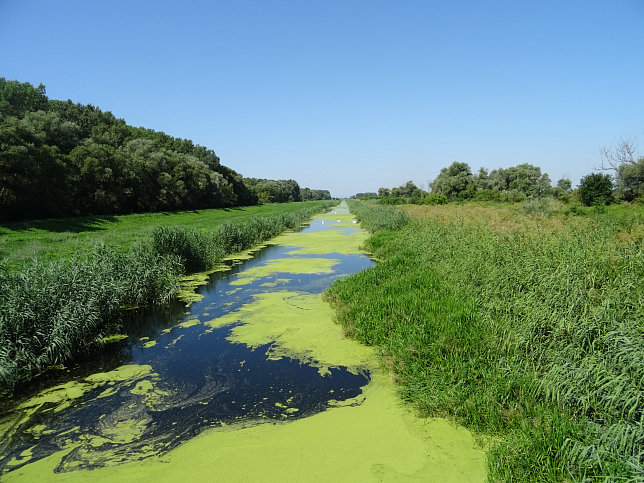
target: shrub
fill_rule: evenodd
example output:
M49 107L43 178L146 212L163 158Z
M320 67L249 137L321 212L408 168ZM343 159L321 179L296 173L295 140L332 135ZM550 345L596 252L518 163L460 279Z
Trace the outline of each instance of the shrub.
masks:
M582 178L578 189L578 193L581 201L585 206L600 205L606 205L612 203L614 199L613 194L613 183L612 178L609 174L593 173Z
M501 196L500 192L493 190L487 189L483 189L477 191L474 197L475 200L480 201L501 201Z
M423 199L423 204L430 205L444 205L448 203L448 199L446 195L442 194L432 193L428 195Z

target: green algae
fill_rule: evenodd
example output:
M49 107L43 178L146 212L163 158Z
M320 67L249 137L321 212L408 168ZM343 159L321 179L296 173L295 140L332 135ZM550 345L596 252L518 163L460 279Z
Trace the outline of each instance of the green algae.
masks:
M321 294L314 294L285 291L259 294L254 296L254 301L244 306L239 310L205 323L208 327L215 328L242 322L231 329L228 339L232 342L241 343L253 348L272 343L266 355L271 359L289 357L319 368L321 374L328 374L331 367L347 366L349 370L355 372L371 361L372 353L367 347L359 345L355 346L346 344L347 340L339 326L328 322L333 320L333 312L329 305L323 301Z
M290 246L297 247L287 253L292 255L305 254L325 254L338 253L346 255L357 254L363 254L362 248L366 240L367 236L365 232L359 231L347 234L340 230L324 230L304 233L287 233L276 238L275 242L285 246Z
M100 339L101 344L102 343L110 343L115 342L129 338L128 337L128 335L122 334L112 334L114 335L107 336Z
M283 278L279 278L272 282L266 282L261 284L260 286L265 287L275 287L281 284L285 284L290 282L291 280L292 279Z
M157 343L157 342L153 340L151 341L145 342L143 345L144 348L149 348L154 347Z
M200 320L195 318L196 319L190 319L177 325L177 327L188 328L193 326L198 325L202 322L198 321Z
M184 334L181 334L176 338L166 345L166 348L169 348L173 346L179 342L184 336Z
M309 274L319 274L332 273L334 266L340 263L338 259L318 258L306 258L290 257L271 260L260 266L253 267L238 274L238 278L230 283L230 285L246 285L267 276L276 273Z
M177 294L177 298L188 306L195 302L199 302L204 297L196 292L197 288L207 284L211 274L224 271L230 270L229 266L220 262L210 270L189 275L182 277L180 281L181 283L180 288Z
M465 482L485 480L485 453L476 443L471 433L442 419L425 419L417 417L402 405L387 374L374 370L372 381L365 389L360 404L336 407L307 418L252 426L230 425L204 432L161 457L154 457L141 461L126 462L119 466L75 471L71 473L53 473L69 448L5 475L6 481L34 481L45 478L54 481L136 481L147 480L174 481L180 480L257 481L415 481ZM134 433L143 427L132 423Z

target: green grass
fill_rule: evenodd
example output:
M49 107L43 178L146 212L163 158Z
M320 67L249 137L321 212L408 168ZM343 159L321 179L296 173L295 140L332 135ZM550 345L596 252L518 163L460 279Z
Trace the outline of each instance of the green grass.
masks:
M490 478L495 480L552 481L590 478L643 479L644 437L644 220L642 207L623 206L566 215L538 207L461 205L406 208L411 221L400 230L378 230L367 246L382 261L374 268L334 284L328 293L347 332L366 343L380 346L401 384L402 395L428 415L446 415L477 431L498 437L499 442L489 454ZM370 212L370 204L364 202L351 204L361 218L382 218L380 211Z
M102 243L122 253L127 252L130 246L149 238L158 226L177 226L214 232L217 227L223 223L236 223L249 220L254 217L270 217L296 212L304 208L313 208L323 206L323 202L312 201L296 203L277 203L248 207L163 213L152 213L112 216L102 216L36 220L24 222L6 223L0 225L0 259L8 270L13 271L26 266L35 258L45 261L64 259L83 253L89 253L94 245Z

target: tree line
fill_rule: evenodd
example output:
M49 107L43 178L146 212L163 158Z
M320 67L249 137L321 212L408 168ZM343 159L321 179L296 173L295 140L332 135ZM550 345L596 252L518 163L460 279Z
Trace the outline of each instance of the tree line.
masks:
M256 180L247 178L221 163L215 152L188 139L176 138L151 129L130 126L123 120L92 105L49 99L42 84L38 86L0 78L0 219L22 219L94 214L114 214L138 212L184 210L253 205L262 202L283 202L307 199L327 199L328 191L301 189L295 181Z
M442 204L451 201L472 199L490 201L521 201L528 198L555 197L564 201L568 200L573 192L572 181L567 178L560 179L553 185L549 175L536 166L526 163L506 168L500 168L490 171L483 167L475 174L466 162L453 162L450 166L442 169L436 178L429 183L430 192L426 192L410 181L403 185L391 188L380 187L377 194L384 202L397 203L404 202L434 204ZM608 161L599 169L614 172L615 177L608 173L592 173L582 178L576 191L581 202L586 205L607 204L618 200L631 201L644 196L644 157L636 158L631 141L621 140L615 148L603 150L603 158ZM359 193L354 197L361 197L377 193Z

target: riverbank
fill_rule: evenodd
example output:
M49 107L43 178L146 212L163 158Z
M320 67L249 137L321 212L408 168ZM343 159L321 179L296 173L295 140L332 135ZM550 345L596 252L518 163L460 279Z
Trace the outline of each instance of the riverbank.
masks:
M244 223L253 218L281 216L304 209L322 209L338 202L310 201L289 203L271 203L255 206L173 212L147 213L107 216L90 216L0 223L0 261L8 271L15 271L30 265L34 257L43 262L50 262L90 253L94 245L103 244L120 253L126 253L133 245L146 241L159 226L178 226L188 229L213 231L222 223Z
M157 319L131 343L126 365L111 367L106 372L86 374L18 402L20 406L1 421L13 453L3 455L8 469L4 481L122 481L196 479L235 481L484 481L486 454L470 432L443 419L418 418L410 407L399 400L395 385L374 350L346 337L322 295L332 282L374 265L360 250L366 238L350 214L335 212L319 216L303 231L289 231L270 241L271 245L217 273L198 289L200 297L165 323Z
M408 223L401 228L377 231L366 245L382 262L374 268L333 284L328 294L346 331L358 340L381 348L400 382L402 395L428 416L445 415L481 433L498 437L499 444L489 453L488 468L491 479L555 481L601 477L633 479L642 477L644 374L644 338L642 222L636 213L578 217L573 215L532 216L504 206L451 205L407 208ZM367 224L370 217L382 221L382 207L356 201L352 207Z
M281 213L273 206L273 215L249 216L240 221L232 222L222 217L224 210L208 210L212 222L198 230L191 228L192 224L205 221L181 213L175 221L183 220L182 226L156 227L137 218L137 229L129 233L120 227L114 239L120 241L114 246L92 244L97 238L88 235L78 253L68 259L54 249L45 256L56 258L49 262L36 259L29 264L22 262L0 271L0 393L10 393L17 382L29 379L53 366L67 364L79 356L100 348L106 337L118 331L124 322L126 313L166 303L176 297L181 276L196 270L206 270L226 255L249 248L308 220L312 214L330 207L329 201L283 205ZM46 237L39 230L33 237ZM151 221L159 216L145 215ZM134 243L124 251L120 251L130 242Z

